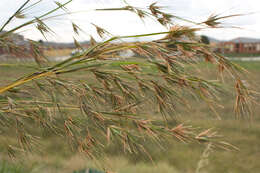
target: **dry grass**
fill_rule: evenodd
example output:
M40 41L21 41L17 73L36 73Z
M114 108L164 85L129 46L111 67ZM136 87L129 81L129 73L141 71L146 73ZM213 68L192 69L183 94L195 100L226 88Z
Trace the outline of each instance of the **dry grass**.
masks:
M260 109L255 107L254 121L250 123L239 120L234 120L233 116L233 102L232 95L228 95L223 98L224 109L219 110L223 119L222 121L217 120L213 112L208 111L207 105L195 101L191 103L197 108L192 111L192 115L188 114L181 114L178 119L189 124L191 120L196 127L206 128L215 127L221 134L225 135L223 139L239 147L240 151L232 152L217 150L209 155L209 164L202 171L215 173L231 171L232 172L242 173L250 171L253 172L258 172L260 169L258 161L260 151L258 145L260 137L260 120L259 115ZM144 156L138 156L130 155L124 158L118 148L118 146L112 147L108 150L107 159L102 163L106 163L108 169L112 170L119 173L134 172L178 172L176 173L188 172L192 173L196 168L205 147L195 144L190 144L184 145L178 142L172 142L166 145L164 151L153 145L146 143L148 150L156 163L156 166ZM43 138L42 149L43 154L35 154L28 157L23 156L26 169L34 169L38 172L70 172L88 167L93 167L101 169L100 165L96 165L90 160L78 154L73 154L63 140L52 135L48 135ZM259 77L260 71L260 64L256 62L244 62L239 64L251 72L250 78L259 89L260 83ZM206 74L205 76L211 78L215 76L208 65L201 64L201 73ZM9 67L8 71L16 75L23 74L26 69L13 67ZM11 131L9 135L10 144L17 142L14 135ZM82 78L90 78L79 72L76 76ZM6 71L6 69L0 69L0 73ZM6 140L6 138L1 138L0 141ZM4 148L1 145L1 150Z
M73 49L52 49L50 50L45 50L43 53L46 57L51 58L55 57L70 56L71 53Z
M106 30L93 23L98 35L105 40L98 43L92 40L91 47L63 61L54 64L48 63L41 51L38 42L31 41L34 53L34 57L38 67L29 67L33 70L14 81L0 86L0 120L1 140L7 142L2 144L3 152L12 157L40 148L44 154L40 156L46 164L47 172L55 168L61 170L68 168L67 160L71 162L76 152L83 154L93 161L112 156L121 157L124 153L133 162L138 163L138 167L128 167L133 171L147 172L158 171L140 162L143 159L160 161L157 155L164 161L175 165L180 170L187 172L194 171L196 164L185 165L184 161L191 157L191 151L187 156L179 147L187 145L201 149L204 144L210 143L214 149L237 151L236 147L222 140L217 132L206 125L201 119L197 124L196 113L201 116L208 115L208 119L219 120L223 117L217 112L226 105L221 103L228 97L226 90L235 96L234 109L238 118L248 119L252 118L250 106L255 100L254 88L250 88L248 83L244 81L244 70L221 55L213 52L210 47L197 39L195 32L210 27L214 28L221 27L219 20L238 15L224 16L211 15L207 21L200 23L192 22L174 15L165 13L163 8L155 3L146 8L133 7L126 3L125 7L105 9L93 9L105 11L125 10L136 14L143 20L147 17L153 18L170 31L137 35L119 36L113 36ZM54 33L45 21L58 16L72 14L64 7L73 0L69 0L63 4L56 3L57 7L10 29L6 32L0 33L0 43L9 48L18 51L19 47L11 39L12 34L22 28L33 25L44 37ZM26 17L23 13L42 2L41 1L28 5L28 0L2 25L0 32L13 20ZM114 57L123 58L121 51L132 50L136 56L142 57L143 62L127 60L115 63ZM143 42L122 42L123 39L149 37L157 35L166 36L159 40ZM208 62L218 73L212 73L215 77L204 75L200 66L202 61ZM192 23L192 27L177 26L172 23L172 18ZM167 164L162 163L158 170L175 170ZM76 24L72 23L73 31L78 35L81 30ZM164 143L166 147L179 146L175 150L169 149L162 152ZM56 15L52 14L60 9L64 10L65 14ZM112 168L116 171L128 171L123 168ZM48 150L60 155L49 156ZM81 45L74 39L75 46L80 49ZM110 159L105 165L116 165ZM129 164L120 159L119 165ZM173 153L167 157L161 155L162 153ZM78 161L75 165L80 167L82 162ZM198 102L204 105L199 108ZM15 144L12 138L18 139ZM198 154L193 157L198 159ZM228 79L228 83L222 82ZM65 146L65 140L69 144ZM193 111L202 109L200 112ZM74 169L73 166L67 169ZM193 117L188 117L192 113ZM197 127L202 124L202 128Z

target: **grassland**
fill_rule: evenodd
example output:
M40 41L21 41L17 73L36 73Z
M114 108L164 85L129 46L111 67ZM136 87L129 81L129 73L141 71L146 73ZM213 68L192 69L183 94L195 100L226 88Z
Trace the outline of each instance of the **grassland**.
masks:
M229 57L239 58L240 57L260 57L260 54L258 53L253 54L251 53L226 53L228 54L224 54L224 56Z
M68 173L88 167L95 167L101 170L104 163L109 168L115 172L122 173L138 172L143 173L163 173L167 172L174 173L194 173L197 167L206 146L195 144L185 144L174 141L170 141L164 144L165 149L163 150L149 143L146 144L152 157L154 162L152 162L142 155L130 155L126 156L119 152L116 145L110 146L107 151L108 156L99 162L103 164L98 165L81 155L73 153L63 140L51 134L47 134L43 139L40 147L40 151L34 153L30 155L24 155L12 163L4 154L1 149L5 142L0 138L0 148L1 156L0 160L6 160L11 164L7 164L10 168L14 167L18 167L27 172L64 172ZM229 95L224 95L222 100L224 108L218 110L222 117L222 121L218 120L214 114L207 109L207 105L199 102L193 102L194 108L189 112L193 113L178 116L178 120L188 123L192 121L195 126L203 128L209 128L214 127L219 133L223 135L223 140L230 142L239 148L239 151L231 151L215 150L208 156L208 163L201 172L220 173L242 173L249 172L255 173L260 172L260 150L259 146L260 142L260 107L254 106L254 116L252 121L244 120L236 120L233 111L234 96L231 94ZM20 77L33 71L36 66L32 63L30 64L10 64L0 65L0 87ZM250 72L247 76L254 85L257 91L260 91L260 62L236 62ZM204 75L209 78L214 75L211 66L206 64L201 64L201 70ZM10 131L9 138L9 142L16 141L14 136ZM79 72L74 76L83 77L85 72Z
M49 50L45 50L43 53L46 57L51 58L56 57L69 56L71 53L73 49L51 49Z

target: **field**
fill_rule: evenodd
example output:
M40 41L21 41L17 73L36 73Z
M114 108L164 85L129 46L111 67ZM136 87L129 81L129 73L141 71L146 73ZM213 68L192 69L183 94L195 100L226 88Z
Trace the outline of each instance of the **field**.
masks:
M73 49L66 48L68 49L56 49L46 50L42 53L47 57L52 58L56 57L69 56L71 53Z
M7 169L14 169L18 172L37 172L41 173L46 172L63 172L68 173L89 167L94 167L98 169L102 169L102 164L106 164L109 168L115 172L122 173L131 173L135 172L146 173L163 173L167 172L176 173L195 173L198 166L206 146L197 144L185 144L174 141L170 141L163 146L166 147L162 150L156 146L147 144L150 154L153 158L153 162L143 156L124 156L117 150L117 146L111 146L107 152L109 156L101 160L99 165L87 159L82 155L71 152L69 147L60 139L50 134L44 137L38 152L23 156L14 161L10 161L1 151L5 142L0 137L0 149L1 155L0 159ZM225 107L219 110L223 120L217 120L215 115L207 109L205 104L194 102L195 108L193 108L192 113L177 117L180 121L188 123L191 121L196 127L207 128L214 127L219 133L223 135L223 140L227 141L239 148L239 151L226 151L218 149L211 151L207 158L206 164L201 172L218 173L245 173L249 172L255 173L260 172L260 150L259 146L260 142L260 106L254 106L254 115L252 121L241 119L236 121L233 111L234 95L224 95L222 100ZM4 64L0 65L0 87L22 76L33 71L36 66L32 63L27 63L27 67L16 64ZM249 71L248 77L255 87L257 91L260 91L260 62L236 62ZM212 73L211 66L203 63L201 67L202 72L206 77L210 78ZM16 140L12 134L8 134L11 142ZM74 76L80 76L84 72L80 72Z
M232 58L239 57L259 57L260 55L259 53L252 54L250 53L238 53L240 54L236 53L226 53L228 54L223 54L227 57L234 57Z

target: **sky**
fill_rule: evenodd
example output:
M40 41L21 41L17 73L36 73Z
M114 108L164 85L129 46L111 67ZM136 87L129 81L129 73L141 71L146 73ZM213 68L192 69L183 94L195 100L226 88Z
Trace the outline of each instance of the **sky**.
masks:
M166 29L152 19L148 18L144 21L140 20L135 14L127 11L93 11L93 9L102 8L112 8L125 6L124 0L74 0L69 4L67 5L67 9L73 14L49 19L46 23L56 34L48 34L46 38L50 41L63 42L71 42L74 36L79 41L88 40L91 34L96 40L100 39L96 33L95 28L91 23L93 23L105 29L114 35L131 35L166 31ZM238 37L245 37L260 38L260 0L176 0L127 0L127 3L133 6L144 8L155 1L159 5L164 7L166 12L197 22L205 21L211 14L227 15L236 14L244 14L246 15L223 20L224 24L230 28L220 29L210 29L204 30L197 34L203 34L217 39L226 40L232 39ZM38 5L31 9L26 10L25 13L27 19L15 19L4 29L9 30L31 18L38 16L56 7L57 6L53 0L42 0ZM0 27L14 13L25 0L1 0L0 13ZM17 31L21 34L30 39L37 40L44 39L40 32L36 30L34 26L30 26ZM71 22L75 23L83 30L79 37L73 33ZM175 24L190 26L192 24L172 19ZM61 3L68 1L66 0L55 0ZM65 11L60 11L55 14L61 14ZM31 4L39 0L31 0ZM237 27L236 29L231 26Z

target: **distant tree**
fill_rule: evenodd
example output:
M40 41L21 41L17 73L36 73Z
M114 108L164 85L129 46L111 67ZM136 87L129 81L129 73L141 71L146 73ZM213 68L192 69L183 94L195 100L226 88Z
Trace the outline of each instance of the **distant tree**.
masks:
M210 41L208 37L204 35L202 35L201 38L201 42L205 44L210 44Z
M38 42L38 43L43 44L44 42L44 41L40 39Z

